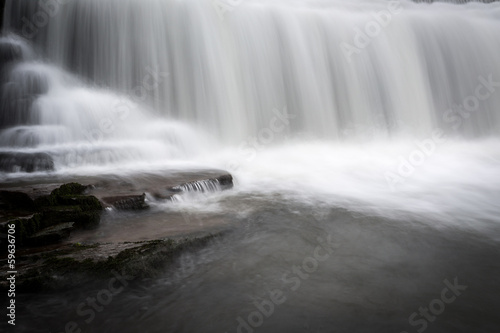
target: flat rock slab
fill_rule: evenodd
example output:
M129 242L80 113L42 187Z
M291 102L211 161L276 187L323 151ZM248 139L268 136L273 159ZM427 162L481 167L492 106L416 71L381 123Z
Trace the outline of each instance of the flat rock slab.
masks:
M151 277L161 271L159 263L169 262L183 251L204 246L213 239L214 235L223 235L233 220L224 214L199 214L187 212L151 209L143 212L116 212L105 215L112 220L101 222L96 229L75 231L67 241L61 242L73 229L72 220L58 221L57 225L43 228L34 232L28 240L36 243L38 238L50 237L50 241L42 240L39 247L26 247L18 249L19 260L16 267L19 271L19 283L21 288L34 291L78 284L99 275L109 275L109 271L113 269L119 271L123 269L138 277ZM0 185L0 212L6 216L20 211L18 207L33 205L39 207L38 203L64 184L74 186L89 185L82 195L63 196L57 199L67 206L46 206L38 215L42 214L46 215L55 214L51 220L55 220L60 212L68 213L77 204L84 207L89 196L99 203L97 199L116 208L133 206L143 208L146 193L156 198L168 200L182 192L222 190L232 188L233 184L232 176L223 170L204 170L174 171L170 170L162 173L145 173L123 176L112 176L57 178L47 176L27 181L4 183ZM0 258L0 263L5 269L6 258ZM7 285L0 283L0 290ZM4 213L9 208L16 209Z
M232 177L228 172L221 170L195 170L193 171L169 171L162 174L140 174L125 176L114 176L103 179L99 178L92 182L86 182L95 186L89 193L99 198L123 196L136 196L145 193L149 193L155 196L174 194L180 191L183 185L198 182L210 180L218 180L221 184L221 189L232 188Z
M32 211L35 207L34 202L41 197L50 195L52 191L60 187L64 183L54 183L50 184L33 184L31 185L0 188L0 201L1 205L0 210L0 221L3 215L7 216L13 214L7 214L8 211ZM21 214L17 216L24 215Z
M134 195L119 195L107 197L102 197L101 200L102 202L115 208L121 210L138 210L145 209L149 207L145 201L146 197L145 193Z
M126 242L107 244L98 243L94 244L62 244L43 248L31 249L21 249L18 253L16 283L16 292L38 292L44 290L59 290L63 288L74 288L98 279L104 279L109 280L109 276L113 271L125 273L133 280L141 280L147 278L154 278L161 274L185 251L195 251L204 247L223 235L222 233L193 236L186 238L174 238L141 242ZM6 292L8 288L8 272L7 261L0 259L0 292Z
M111 175L104 175L92 177L80 177L64 178L46 177L18 183L0 184L0 223L38 212L42 212L44 217L54 223L40 227L45 227L65 222L77 222L78 227L81 224L72 210L87 203L80 196L60 197L58 205L40 208L38 204L63 184L74 182L82 188L83 194L88 197L95 197L105 206L114 208L118 210L141 210L149 207L146 201L146 193L158 200L172 200L174 195L195 191L221 191L233 187L232 175L222 170L194 170L186 171L171 170L160 173L142 173L123 176ZM227 220L219 216L201 217L193 217L188 214L170 213L168 217L134 215L129 224L120 217L119 227L104 233L110 235L105 241L117 242L135 240L152 240L159 234L163 237L202 231L229 224ZM148 221L152 221L149 225L155 225L155 229L147 227L137 230L137 221ZM107 227L100 225L99 231L102 235ZM131 234L125 235L119 230L126 230ZM103 241L91 237L93 241ZM131 225L129 230L125 225Z
M23 186L12 187L0 188L0 194L2 193L22 192L26 196L33 201L42 196L50 195L52 191L64 184L64 183L60 182L55 183L43 184L35 184Z
M190 237L194 235L223 232L231 229L234 225L235 217L220 213L211 214L201 213L186 214L179 211L147 211L142 213L119 213L119 216L106 216L96 230L82 230L72 233L70 240L72 242L79 242L84 244L95 243L106 243L137 242L176 237Z
M154 197L160 199L170 199L174 195L184 191L203 191L203 182L214 181L218 184L220 190L232 188L233 184L232 177L228 172L221 170L204 170L183 171L177 170L168 170L161 174L157 173L145 173L122 176L112 175L105 176L58 178L43 176L26 181L21 181L17 183L6 183L0 185L0 211L29 209L33 209L33 203L37 198L48 195L55 189L66 183L75 182L85 185L92 185L85 191L85 195L92 195L96 197L108 206L112 206L118 209L129 209L133 210L147 208L145 201L145 193L149 193Z

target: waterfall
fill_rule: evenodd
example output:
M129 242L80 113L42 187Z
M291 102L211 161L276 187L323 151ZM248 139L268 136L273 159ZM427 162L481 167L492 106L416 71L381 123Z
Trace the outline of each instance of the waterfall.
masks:
M186 158L201 149L200 142L207 142L205 134L229 146L238 147L252 141L279 143L289 137L339 141L433 137L436 132L463 138L485 138L498 135L500 127L500 94L495 93L500 83L500 4L473 2L462 4L443 2L430 4L399 0L230 1L220 0L87 0L81 1L59 0L40 1L19 0L6 2L1 50L9 63L3 70L0 144L3 151L24 150L48 152L55 158L56 167L85 163L96 165L138 160L171 160Z
M475 108L475 100L463 100L464 96L474 95L476 87L489 78L497 83L500 79L499 9L499 4L418 4L408 1L353 1L337 0L299 1L147 0L122 0L48 1L45 6L34 0L7 1L4 29L17 33L33 42L49 61L78 75L103 88L130 94L145 101L160 115L200 125L228 142L243 139L269 126L276 112L285 109L292 118L285 131L325 138L341 139L366 126L375 126L384 137L405 134L426 135L436 127L451 129L463 118L460 107ZM459 134L476 137L499 133L500 119L496 109L500 96L479 102L474 114L459 129ZM141 85L144 80L155 75L163 80L148 91Z
M34 195L61 182L92 184L93 193L114 202L95 230L76 230L66 242L24 250L10 240L3 253L15 246L16 272L4 270L2 287L16 293L7 316L15 316L18 332L293 332L476 332L498 332L500 258L500 2L486 0L2 0L5 4L0 42L0 188L10 201L0 202L0 218L7 221L19 212L4 211L14 196L13 187L25 186ZM72 215L76 207L49 207L29 220L36 221ZM65 198L79 203L85 198ZM29 231L29 224L15 224Z

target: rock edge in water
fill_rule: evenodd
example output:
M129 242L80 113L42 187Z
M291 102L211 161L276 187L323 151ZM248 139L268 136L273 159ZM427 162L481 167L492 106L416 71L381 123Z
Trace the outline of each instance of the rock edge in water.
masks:
M148 278L154 278L165 272L174 261L185 251L195 251L204 247L218 238L223 236L222 232L214 234L207 234L203 236L182 238L183 239L166 239L138 242L131 242L107 244L70 244L40 253L28 254L17 261L18 273L16 277L16 290L21 293L37 292L72 288L101 279L107 279L112 278L114 273L126 276L130 283ZM3 270L0 274L0 292L8 289L7 273ZM106 256L110 251L115 252L111 255Z
M89 283L95 279L109 277L110 271L125 272L134 279L154 277L168 268L169 264L184 251L199 249L224 233L205 230L182 239L173 239L169 238L137 242L99 243L82 245L78 243L60 243L76 228L88 229L98 226L101 214L106 206L118 209L147 209L146 195L143 190L151 188L148 192L155 198L173 200L173 195L180 195L184 192L198 191L202 192L215 190L221 191L233 188L233 178L229 173L216 171L216 173L207 173L184 175L176 179L170 179L164 183L155 181L148 183L142 183L138 188L127 183L113 193L114 187L86 186L76 182L63 184L39 184L7 188L0 188L0 232L6 233L9 224L15 224L16 234L16 268L18 272L16 283L21 292L34 292L74 287L82 283ZM9 270L3 269L0 275L0 289L6 288L4 273ZM4 254L0 262L5 269L7 261Z
M0 199L2 203L3 219L7 221L0 224L0 232L7 233L8 225L15 225L16 246L41 245L46 245L60 240L69 235L69 230L62 232L60 228L53 227L67 223L73 223L75 228L88 229L98 225L103 208L101 202L94 196L86 194L88 187L77 183L68 183L57 187L48 193L54 186L50 185L39 187L5 189L0 191ZM33 237L40 232L44 237Z
M113 187L108 185L108 188L97 188L93 185L84 185L75 182L64 184L40 184L18 187L0 189L0 232L5 233L8 228L7 224L14 224L16 231L16 245L21 246L43 246L53 244L69 236L70 228L66 228L64 233L59 225L72 222L75 229L90 229L98 226L104 207L111 207L118 210L140 210L149 208L146 199L146 191L159 200L173 200L173 196L188 192L222 191L233 188L233 177L225 171L210 175L202 174L197 177L180 178L176 185L172 185L172 181L166 182L164 187L159 181L143 184L139 187L119 186ZM32 237L38 233L42 233L44 237Z

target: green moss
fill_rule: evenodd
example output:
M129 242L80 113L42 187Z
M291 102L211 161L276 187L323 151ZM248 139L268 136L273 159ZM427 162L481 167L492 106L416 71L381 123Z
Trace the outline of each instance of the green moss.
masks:
M29 218L20 218L9 221L5 226L6 229L7 225L14 224L15 226L16 243L19 245L22 245L26 243L27 238L39 231L45 227L41 214L35 214ZM6 234L7 230L2 231Z
M76 249L81 250L95 248L99 246L96 244L83 244L79 242L72 244L71 246Z
M35 203L39 210L43 211L43 218L47 226L51 226L59 223L70 222L75 222L75 227L80 228L89 229L98 225L100 221L100 217L103 207L99 200L96 197L88 195L81 195L87 187L77 183L69 183L63 185L57 189L53 190L50 195L38 198Z
M98 210L102 210L104 208L100 202L96 197L93 196L75 195L72 196L65 196L58 198L58 202L63 205L78 205L84 211Z
M45 208L43 207L57 206L58 204L57 197L55 196L50 195L46 196L42 196L34 200L34 204L36 209L39 210Z
M97 227L100 222L101 212L99 211L91 211L89 212L83 212L75 221L75 226L80 228L87 229L91 229Z
M40 197L35 200L35 205L38 209L42 209L48 207L63 205L81 205L84 210L101 210L103 208L98 199L93 196L87 196L83 194L87 187L77 183L67 183L52 191L50 195Z
M57 189L56 189L51 192L51 196L64 196L81 195L87 188L87 187L78 183L72 182L74 183L68 183L63 185Z

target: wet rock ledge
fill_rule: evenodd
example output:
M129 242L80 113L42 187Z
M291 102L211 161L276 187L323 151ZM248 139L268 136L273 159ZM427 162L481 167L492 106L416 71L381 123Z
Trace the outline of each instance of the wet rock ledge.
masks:
M232 176L226 172L215 171L180 173L167 176L137 176L126 179L120 178L106 178L78 179L83 182L27 184L15 187L0 186L0 234L7 234L8 225L15 225L18 284L23 289L31 291L55 288L76 284L75 273L82 278L98 275L104 271L126 269L137 276L152 275L155 269L148 270L144 264L149 263L154 267L160 267L159 263L172 258L182 250L202 245L221 234L219 232L213 233L206 230L200 230L190 236L183 238L175 236L143 242L129 242L125 239L119 242L86 244L71 243L70 235L73 230L98 228L101 216L105 208L120 210L141 210L148 209L147 196L156 200L173 201L175 197L185 192L200 191L222 191L233 187ZM5 238L1 238L0 263L3 272L8 271ZM58 281L53 280L53 276L58 276ZM0 282L0 289L6 287ZM1 276L0 281L5 281Z
M46 245L57 242L66 237L73 228L87 229L96 227L99 223L103 205L95 196L85 194L90 187L77 183L68 183L60 186L54 185L37 185L29 187L12 188L0 190L0 203L4 222L0 224L0 233L7 234L7 224L15 224L16 246L29 246Z
M178 257L187 251L196 251L223 237L224 232L195 235L189 237L162 239L149 241L133 242L84 244L76 243L66 243L56 247L44 247L42 251L24 250L22 256L17 259L16 290L20 293L29 293L73 288L102 279L106 280L116 272L132 277L131 281L141 281L154 278L167 271ZM0 272L0 291L5 292L8 288L6 270ZM6 268L6 264L1 267Z

